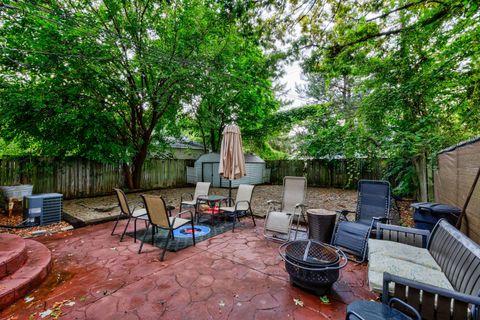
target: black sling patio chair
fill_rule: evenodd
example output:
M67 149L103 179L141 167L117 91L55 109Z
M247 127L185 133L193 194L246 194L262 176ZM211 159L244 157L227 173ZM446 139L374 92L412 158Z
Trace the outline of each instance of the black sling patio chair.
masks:
M168 230L167 240L160 258L163 262L168 246L169 240L174 238L174 230L188 224L191 226L193 245L195 246L196 243L195 238L195 234L194 219L192 211L186 210L173 216L169 216L167 205L162 197L153 195L140 195L144 201L148 217L148 224L145 230L138 253L140 254L150 226L152 227L152 246L154 243L154 236L157 229L161 229ZM190 219L181 218L181 214L189 213Z
M368 239L373 228L376 227L377 222L385 223L389 220L388 217L390 211L391 197L390 184L386 181L360 180L358 184L357 205L355 213L355 221L348 221L347 216L351 211L346 210L340 211L339 220L336 227L332 241L333 245L339 247L352 254L360 258L360 262L364 261L366 256Z

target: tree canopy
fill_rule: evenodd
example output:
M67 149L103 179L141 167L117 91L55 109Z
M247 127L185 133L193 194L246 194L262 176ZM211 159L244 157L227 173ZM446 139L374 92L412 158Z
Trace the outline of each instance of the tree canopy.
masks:
M258 115L275 109L273 98L262 95L256 84L270 90L268 61L258 46L256 33L245 34L246 30L239 27L249 8L220 2L204 0L160 1L141 0L121 1L110 0L96 1L7 1L1 13L3 23L0 28L0 69L3 75L0 81L1 100L0 105L0 132L6 140L34 141L39 154L68 155L81 155L101 161L123 161L127 185L131 188L140 188L141 170L153 139L177 125L177 112L194 105L199 98L207 108L217 105L223 113L224 107L236 99L240 112L232 109L224 121L234 120L233 114L240 114L243 107L248 107Z
M302 38L294 45L298 53L308 53L304 63L304 70L311 75L309 83L315 90L305 90L311 97L320 92L328 109L321 121L310 122L304 150L306 155L319 156L337 153L347 156L363 155L389 158L390 174L398 179L398 192L405 194L418 190L419 196L425 199L426 191L418 187L425 186L427 160L440 149L480 133L479 118L479 100L480 18L478 4L472 1L449 0L445 1L371 1L365 2L328 0L312 3L311 9L301 18Z

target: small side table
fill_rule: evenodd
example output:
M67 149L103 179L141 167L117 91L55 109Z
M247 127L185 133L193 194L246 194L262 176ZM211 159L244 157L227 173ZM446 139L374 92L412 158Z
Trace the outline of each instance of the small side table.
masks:
M201 212L201 210L200 209L198 213L201 215L203 213L210 214L211 216L211 223L213 226L214 215L218 215L224 212L220 209L220 203L228 198L225 198L227 197L216 195L210 195L208 196L202 196L197 198L197 203L201 203L202 202L207 203L210 208L207 212ZM197 224L199 221L199 215L197 218Z
M337 215L335 211L333 211L322 209L307 209L308 224L309 234L309 239L313 239L325 243L330 243L334 229Z

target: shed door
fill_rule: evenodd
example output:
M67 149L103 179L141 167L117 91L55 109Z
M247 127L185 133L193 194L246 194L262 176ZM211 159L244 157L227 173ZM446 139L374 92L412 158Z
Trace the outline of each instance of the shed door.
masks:
M219 168L219 164L217 161L216 163L210 162L204 162L203 164L202 162L203 176L203 181L206 182L211 182L212 186L215 187L219 187L220 185L220 177L218 173Z

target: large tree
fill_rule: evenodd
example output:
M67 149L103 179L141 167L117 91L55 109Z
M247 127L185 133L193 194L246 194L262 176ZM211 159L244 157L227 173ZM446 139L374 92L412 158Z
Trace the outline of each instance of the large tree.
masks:
M212 75L218 74L223 65L242 57L242 52L227 49L239 40L239 22L246 11L224 2L203 0L155 1L147 0L127 0L71 1L7 1L0 13L3 22L0 26L0 68L2 75L0 82L0 131L5 140L20 139L35 141L38 153L58 155L81 155L103 161L122 161L128 188L140 188L142 168L153 136L162 132L165 126L175 121L178 110L183 106L190 104L206 89L211 89ZM222 74L224 82L230 82L229 74ZM246 44L256 47L255 41Z
M303 53L309 49L305 67L306 71L318 73L331 84L347 76L355 83L353 91L361 97L354 105L355 114L343 114L345 122L353 124L351 133L364 136L358 141L357 149L364 154L369 149L389 158L391 173L400 178L398 191L405 194L416 190L419 198L426 199L426 161L440 149L480 132L478 118L480 114L478 105L480 16L477 2L456 0L436 1L423 0L369 1L365 2L330 0L318 1L308 1L311 5L301 20L302 28L302 39L296 43L296 49Z

